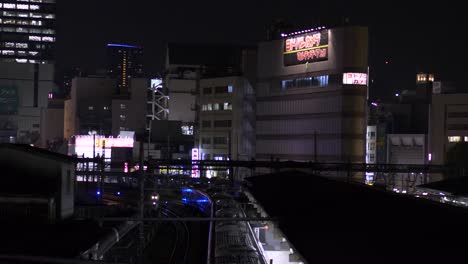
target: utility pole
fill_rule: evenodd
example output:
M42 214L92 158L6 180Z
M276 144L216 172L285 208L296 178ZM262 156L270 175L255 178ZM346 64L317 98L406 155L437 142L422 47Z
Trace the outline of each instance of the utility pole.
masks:
M139 162L139 197L139 215L140 219L144 219L144 183L145 179L144 162L144 151L143 146L144 148L143 137L140 141ZM139 224L139 228L138 251L138 263L142 264L143 263L143 259L144 239L145 241L144 232L144 223L142 220Z

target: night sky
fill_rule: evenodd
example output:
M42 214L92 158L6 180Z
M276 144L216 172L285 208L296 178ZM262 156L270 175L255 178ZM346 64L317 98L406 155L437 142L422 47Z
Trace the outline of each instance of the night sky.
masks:
M434 7L425 1L375 1L371 4L361 1L330 0L326 1L251 1L244 0L230 1L190 1L98 0L65 0L57 2L57 46L57 61L59 73L75 66L90 70L105 67L105 43L122 43L138 45L144 47L145 61L145 71L150 75L154 75L162 69L165 42L205 43L253 44L266 39L267 29L274 21L282 20L302 28L326 25L330 22L338 21L344 16L349 18L350 23L370 26L370 53L371 77L374 81L371 95L378 97L388 96L404 89L413 89L415 81L415 74L419 71L430 71L436 73L436 79L463 82L464 67L467 57L464 26L467 21L466 15L459 3L448 0ZM455 4L443 6L449 1Z

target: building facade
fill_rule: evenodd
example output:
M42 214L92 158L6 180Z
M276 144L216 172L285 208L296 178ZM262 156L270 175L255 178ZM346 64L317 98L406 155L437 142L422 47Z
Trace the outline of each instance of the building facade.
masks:
M48 107L48 96L55 86L53 79L54 77L54 64L48 64L12 63L4 62L0 62L0 141L3 142L33 144L39 144L41 125L41 112Z
M119 44L107 44L107 75L112 78L116 78L117 82L115 90L115 94L129 93L130 79L133 78L139 78L143 77L143 69L142 60L143 52L141 47L129 45Z
M29 63L36 63L40 64L53 63L54 59L56 29L55 18L55 0L27 1L13 1L0 1L0 60L8 62Z
M137 133L144 133L145 129L146 99L147 89L149 85L149 80L142 78L130 79L129 89L130 93L125 95L115 95L114 91L116 79L97 77L78 77L73 79L70 99L65 101L64 114L64 138L69 140L72 135L83 135L94 134L108 136L117 136L122 131L133 131Z
M455 144L463 141L468 142L468 93L455 93L453 94L433 94L432 98L429 136L430 140L429 150L430 164L441 165L446 163L446 153Z
M367 76L368 68L368 29L363 27L345 27L330 29L320 28L285 34L279 39L260 43L258 49L258 80L256 92L256 158L263 160L277 159L284 160L329 162L365 162Z

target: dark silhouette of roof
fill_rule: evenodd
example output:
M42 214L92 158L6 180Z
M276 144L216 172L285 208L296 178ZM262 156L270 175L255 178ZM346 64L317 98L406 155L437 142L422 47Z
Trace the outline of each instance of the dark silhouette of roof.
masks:
M58 153L49 151L41 148L35 147L25 144L16 144L4 143L0 143L0 149L8 149L21 151L30 153L45 157L59 161L73 163L71 162L76 162L76 158Z
M286 236L309 263L435 263L455 263L455 260L467 259L468 235L468 211L465 209L410 196L387 192L363 185L340 182L305 173L293 171L279 173L249 178L252 193L268 212L270 216L279 218L279 226Z

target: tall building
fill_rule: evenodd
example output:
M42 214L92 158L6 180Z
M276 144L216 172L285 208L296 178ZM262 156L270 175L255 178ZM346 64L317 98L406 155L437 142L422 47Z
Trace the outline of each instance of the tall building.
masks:
M336 162L365 162L366 108L368 60L368 28L351 26L328 29L321 27L313 29L281 34L282 38L260 43L258 50L258 79L256 93L256 158L266 160L273 159L301 161Z
M108 76L117 79L117 85L115 90L115 94L122 94L129 93L130 79L143 77L142 55L143 53L142 48L137 46L118 44L107 44L107 72Z
M53 63L54 59L55 39L56 32L55 31L55 0L38 0L34 1L22 0L4 0L0 2L0 61L27 63L38 63L42 64L49 63Z

